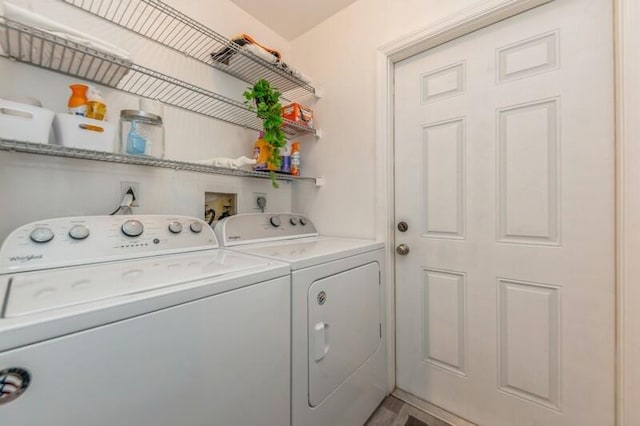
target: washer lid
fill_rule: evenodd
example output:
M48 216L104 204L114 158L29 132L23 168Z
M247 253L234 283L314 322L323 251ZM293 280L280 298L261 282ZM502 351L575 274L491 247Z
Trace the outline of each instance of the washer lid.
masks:
M222 250L207 250L191 254L185 254L161 256L139 260L107 263L91 266L69 268L16 274L10 277L4 308L3 317L8 318L24 316L45 311L111 298L115 298L195 281L212 278L228 281L222 276L231 274L235 277L242 273L250 274L263 269L272 263L267 260L254 258Z
M298 239L234 247L234 250L249 254L267 257L289 263L293 270L300 269L379 249L384 247L384 243L363 239L350 239L330 237L311 237Z

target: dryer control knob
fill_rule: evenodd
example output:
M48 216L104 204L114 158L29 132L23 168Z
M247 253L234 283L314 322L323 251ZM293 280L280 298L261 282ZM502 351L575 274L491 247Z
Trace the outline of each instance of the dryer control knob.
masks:
M30 234L30 238L33 242L40 243L44 243L48 242L54 238L54 233L50 228L44 227L38 227L34 228Z
M133 220L128 220L123 223L121 227L122 232L127 236L136 237L142 234L144 230L143 224L139 220L131 219Z
M182 232L183 228L181 223L176 221L172 221L168 226L168 228L171 233L178 234Z
M302 226L305 226L307 223L308 222L306 218L302 217L300 217L299 221Z
M296 226L299 222L298 218L294 217L291 217L290 220L291 225Z
M195 233L199 233L203 230L202 225L200 222L191 222L190 227L191 231Z
M77 240L81 240L85 239L89 236L90 232L89 228L85 225L79 224L80 225L75 225L69 229L68 233L71 238Z
M279 217L277 216L271 216L269 220L271 225L276 228L280 226L281 225L281 221Z

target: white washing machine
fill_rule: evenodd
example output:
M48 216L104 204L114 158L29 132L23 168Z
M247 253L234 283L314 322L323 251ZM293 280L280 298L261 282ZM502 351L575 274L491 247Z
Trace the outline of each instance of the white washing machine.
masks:
M97 216L46 220L20 227L5 240L0 252L0 424L14 426L101 426L126 425L137 426L290 425L290 289L289 266L278 262L218 249L216 238L210 227L201 220L179 216Z
M244 253L286 262L291 266L292 372L292 425L297 426L310 425L323 426L342 425L349 426L362 425L386 395L386 368L384 300L384 244L373 241L319 236L314 224L306 217L294 214L249 214L229 217L218 223L215 229L222 246Z

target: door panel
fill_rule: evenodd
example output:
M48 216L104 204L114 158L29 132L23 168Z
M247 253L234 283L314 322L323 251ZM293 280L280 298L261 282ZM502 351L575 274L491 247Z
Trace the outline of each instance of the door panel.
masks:
M400 62L395 69L395 165L396 220L409 222L409 232L396 234L396 242L409 245L411 253L396 258L397 387L482 425L614 425L614 170L613 91L611 5L607 0L558 0Z
M453 120L437 123L424 127L423 133L424 147L423 153L424 157L423 163L425 168L424 177L423 235L438 238L464 238L464 136L465 122L464 118L458 118Z
M559 374L560 370L558 312L558 288L532 283L517 282L512 280L499 279L499 337L499 362L498 379L499 389L556 409L560 408L560 388Z
M465 293L465 275L456 272L425 269L423 277L422 324L423 330L423 361L464 376L466 372L466 326Z
M558 149L559 98L505 108L497 112L497 163L498 185L497 189L498 205L498 241L504 242L558 245L559 204L558 195L559 174Z

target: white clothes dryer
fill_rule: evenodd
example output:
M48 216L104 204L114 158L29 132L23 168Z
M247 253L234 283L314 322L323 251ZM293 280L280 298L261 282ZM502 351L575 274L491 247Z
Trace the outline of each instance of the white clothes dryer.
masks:
M363 425L386 395L385 307L384 275L384 244L376 241L319 236L314 224L305 216L294 214L247 214L228 217L217 224L215 230L223 246L240 252L285 262L291 266L292 338L292 424L296 426Z
M202 220L180 216L96 216L45 220L20 227L6 239L0 251L0 423L13 426L55 425L76 426L110 426L117 424L137 426L290 425L290 314L289 267L279 262L221 250L212 229Z

